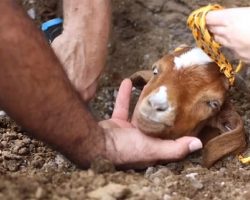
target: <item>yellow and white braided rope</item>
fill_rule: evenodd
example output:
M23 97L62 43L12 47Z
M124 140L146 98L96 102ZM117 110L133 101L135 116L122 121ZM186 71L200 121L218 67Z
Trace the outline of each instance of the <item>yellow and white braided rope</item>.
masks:
M232 65L231 64L226 58L220 49L221 45L215 41L213 37L208 30L206 26L206 16L209 11L222 9L224 8L217 4L213 5L209 5L204 7L202 7L194 11L190 14L188 18L187 23L192 32L198 46L219 66L221 72L223 72L228 79L231 86L232 85L233 85L235 78L235 73L239 72L242 66L242 62L240 61L238 66L237 66L235 70L234 70Z

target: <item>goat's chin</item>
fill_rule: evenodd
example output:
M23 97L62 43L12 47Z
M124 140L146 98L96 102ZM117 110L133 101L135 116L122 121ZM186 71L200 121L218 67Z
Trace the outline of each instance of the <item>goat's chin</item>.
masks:
M153 121L139 114L139 115L136 116L137 126L138 129L145 134L154 137L165 137L167 126L166 124Z

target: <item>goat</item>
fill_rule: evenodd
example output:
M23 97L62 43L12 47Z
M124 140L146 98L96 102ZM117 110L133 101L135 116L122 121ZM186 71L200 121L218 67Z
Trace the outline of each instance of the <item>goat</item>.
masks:
M167 139L175 139L184 136L197 136L203 141L203 166L210 167L219 159L228 154L242 152L247 146L242 120L231 104L227 96L229 88L229 83L226 77L219 70L218 66L199 48L184 47L163 57L153 64L152 70L146 70L137 72L130 77L134 85L145 85L134 112L133 120L138 128L144 133L151 136Z

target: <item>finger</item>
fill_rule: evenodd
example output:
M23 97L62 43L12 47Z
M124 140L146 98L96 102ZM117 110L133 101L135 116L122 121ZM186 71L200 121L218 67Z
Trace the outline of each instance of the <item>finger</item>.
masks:
M130 97L132 89L132 83L130 79L124 79L121 84L118 92L117 97L115 104L114 110L112 116L112 118L123 120L128 120Z
M214 40L223 46L228 47L230 47L230 44L228 40L226 40L228 39L224 37L219 35L214 35Z
M157 146L158 150L158 156L159 160L178 160L183 158L190 153L200 149L202 148L202 143L199 139L194 137L190 137L186 136L187 137L182 137L176 140L162 140L162 142L161 143L157 142L159 144L154 144Z
M206 24L212 26L210 25L215 26L226 26L225 10L215 10L217 11L212 11L208 12L208 14L206 16Z
M209 26L208 29L212 34L221 36L225 35L225 30L226 32L225 27L221 26Z

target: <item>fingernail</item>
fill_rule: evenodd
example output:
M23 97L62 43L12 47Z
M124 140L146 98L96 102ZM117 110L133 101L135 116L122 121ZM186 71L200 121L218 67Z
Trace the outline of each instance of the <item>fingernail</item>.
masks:
M190 152L193 152L202 148L203 146L200 140L196 138L194 139L193 140L189 145L189 148Z

